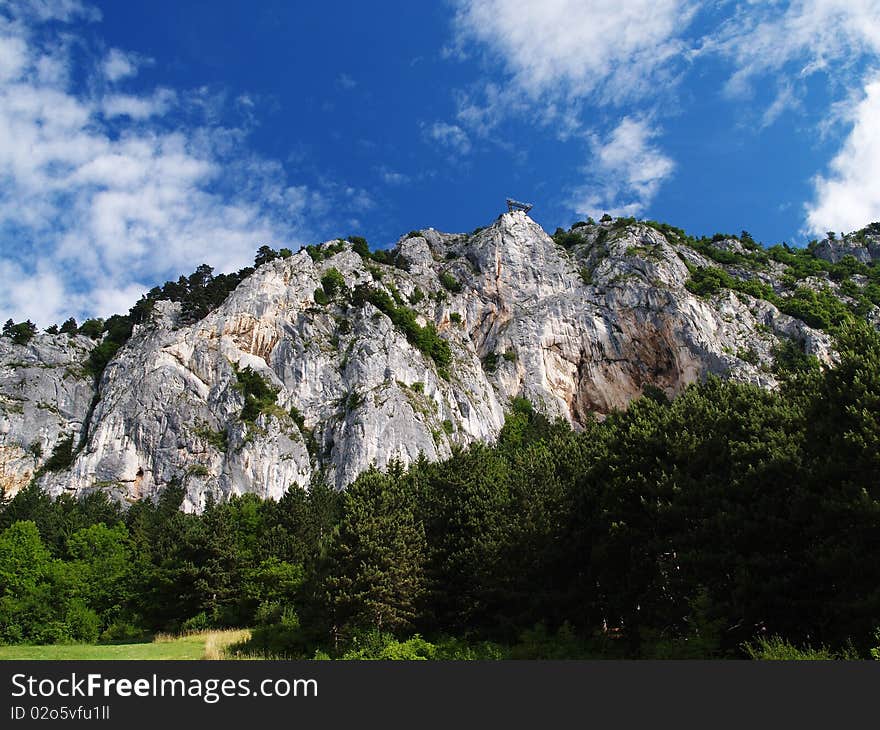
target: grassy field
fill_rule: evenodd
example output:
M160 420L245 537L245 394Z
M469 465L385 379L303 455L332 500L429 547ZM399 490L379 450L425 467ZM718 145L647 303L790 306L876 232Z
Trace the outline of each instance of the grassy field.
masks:
M209 631L178 636L159 635L152 642L108 645L55 645L33 646L0 646L0 660L213 660L224 659L224 649L231 644L245 640L250 633L245 630Z

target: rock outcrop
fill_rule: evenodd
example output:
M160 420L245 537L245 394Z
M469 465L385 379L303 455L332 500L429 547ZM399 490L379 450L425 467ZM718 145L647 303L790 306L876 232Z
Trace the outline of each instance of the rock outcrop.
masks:
M839 239L827 238L817 244L814 249L815 255L832 263L838 263L846 257L851 256L860 262L865 264L880 260L880 224L875 223L860 232L843 236Z
M80 443L96 391L92 378L86 368L89 352L95 343L87 337L43 334L35 337L25 345L14 345L8 338L0 338L0 488L12 495L28 483L47 463L57 450L57 461L62 467L67 462L66 451L72 454Z
M104 370L92 412L93 386L81 366L92 343L82 337L38 335L27 347L0 344L0 454L0 476L12 491L27 482L61 440L73 437L75 457L69 468L40 474L39 483L53 494L105 489L124 501L154 496L174 479L186 485L186 509L201 510L207 497L249 492L276 499L293 483L305 486L319 476L342 488L372 464L383 469L391 460L442 459L454 446L495 439L511 398L525 397L549 417L562 417L574 424L625 406L650 383L671 395L710 373L773 387L772 348L788 338L827 363L833 356L829 337L762 300L729 291L705 300L685 288L691 269L714 265L699 252L647 225L580 225L562 247L522 212L504 213L492 226L470 235L423 231L397 242L393 265L375 262L336 242L263 264L231 293L222 305L195 324L183 324L178 305L161 301ZM390 310L414 310L416 325L428 333L433 325L452 353L450 363L439 363ZM254 372L276 397L244 415L249 373ZM346 282L323 302L321 279L334 268ZM382 305L362 295L380 291L392 305Z

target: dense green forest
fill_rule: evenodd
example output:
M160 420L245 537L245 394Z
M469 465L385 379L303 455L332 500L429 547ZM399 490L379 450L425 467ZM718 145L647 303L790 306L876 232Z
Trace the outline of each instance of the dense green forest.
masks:
M457 450L448 461L366 472L341 494L318 481L308 490L293 488L277 503L248 495L209 505L202 515L182 513L182 487L170 485L156 502L141 501L122 511L102 494L52 500L32 486L4 502L0 516L0 642L120 641L159 631L245 626L254 628L245 653L293 657L627 657L631 658L785 656L871 657L880 643L880 337L864 322L842 325L837 334L838 365L824 370L796 349L779 352L780 391L711 378L691 386L672 402L652 387L625 410L573 432L564 422L550 423L524 401L514 401L498 443Z

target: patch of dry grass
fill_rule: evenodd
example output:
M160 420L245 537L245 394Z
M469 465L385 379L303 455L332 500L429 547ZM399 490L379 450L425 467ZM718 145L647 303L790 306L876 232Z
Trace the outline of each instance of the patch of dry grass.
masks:
M230 645L244 642L250 638L250 631L246 629L239 629L235 630L215 631L208 632L205 641L205 646L203 659L208 660L222 660L228 658L226 654L226 650Z

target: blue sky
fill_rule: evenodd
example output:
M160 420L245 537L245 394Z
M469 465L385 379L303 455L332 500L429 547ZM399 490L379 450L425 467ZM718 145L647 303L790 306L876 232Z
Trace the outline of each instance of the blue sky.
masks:
M880 0L743 1L639 0L447 0L440 2L243 2L0 0L0 318L32 318L43 326L63 318L125 311L148 287L207 262L222 271L248 264L259 244L291 247L354 233L384 247L415 227L465 232L494 220L509 195L536 204L532 216L548 230L606 212L665 220L696 234L749 230L758 240L801 244L825 230L850 231L880 217Z

